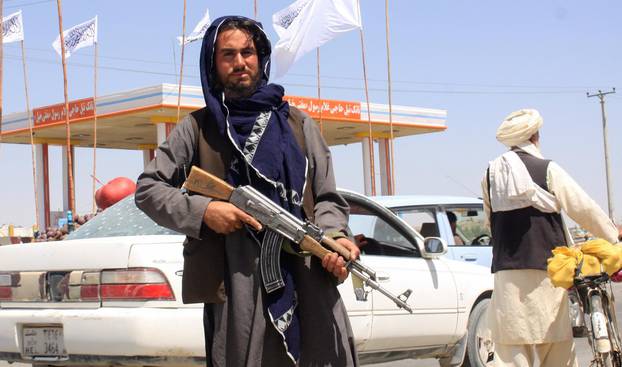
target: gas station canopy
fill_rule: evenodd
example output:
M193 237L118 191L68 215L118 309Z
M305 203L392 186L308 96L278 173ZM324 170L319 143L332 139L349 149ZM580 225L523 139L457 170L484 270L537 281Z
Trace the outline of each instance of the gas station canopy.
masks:
M157 124L174 124L177 120L178 85L173 84L163 84L97 97L97 146L104 148L142 150L155 149L158 143ZM369 116L366 103L291 96L285 96L289 103L306 112L321 124L323 134L329 145L357 143L369 136L370 120L373 139L390 138L389 105L369 103ZM392 105L393 137L400 137L446 130L446 114L445 110ZM62 103L33 109L32 113L34 144L66 145L65 107ZM93 147L94 98L69 101L71 145L77 147ZM7 115L2 121L2 143L31 144L28 113L21 112ZM195 110L205 106L201 87L183 86L180 105L182 117Z

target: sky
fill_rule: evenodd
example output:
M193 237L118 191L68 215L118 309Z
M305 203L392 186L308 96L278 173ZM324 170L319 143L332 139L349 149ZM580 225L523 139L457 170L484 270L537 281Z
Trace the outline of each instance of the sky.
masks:
M545 119L540 139L544 156L557 162L607 211L607 198L601 113L598 98L587 98L586 93L618 87L620 92L606 96L612 189L616 218L622 219L622 1L537 0L517 1L498 0L460 1L389 0L389 33L393 104L448 110L447 131L401 138L395 140L396 194L428 194L480 196L480 181L488 162L506 150L495 138L496 128L510 112L522 108L537 108ZM161 0L66 0L62 2L64 29L98 16L99 27L98 96L137 88L178 81L180 50L173 39L182 32L183 1ZM63 78L60 58L50 46L58 34L57 2L49 0L4 0L4 15L23 9L25 45L31 107L63 102ZM36 221L30 145L0 144L0 224L31 225ZM349 32L320 48L322 98L365 101L359 32ZM388 103L385 10L385 1L360 0L371 102ZM4 44L3 113L25 111L24 81L19 43ZM141 151L98 149L97 176L103 183L120 176L136 179L143 169ZM331 147L338 187L363 192L363 164L360 144ZM69 99L92 97L94 48L80 49L68 59ZM285 86L287 95L317 96L317 67L315 53L310 53L293 66L285 77L271 80ZM188 0L187 27L189 33L208 7L212 18L233 14L254 17L254 0L202 1ZM92 210L91 172L92 149L77 148L75 163L76 208L79 215ZM51 210L62 209L60 147L50 148ZM290 0L257 0L258 16L274 45L278 39L270 21L272 14L290 4ZM190 44L185 50L184 84L200 86L198 65L200 42Z

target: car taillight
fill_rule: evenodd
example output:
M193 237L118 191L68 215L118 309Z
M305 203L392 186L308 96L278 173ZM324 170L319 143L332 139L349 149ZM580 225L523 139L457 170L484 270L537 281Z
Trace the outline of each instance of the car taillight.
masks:
M165 276L158 269L148 268L131 268L129 269L107 270L101 271L101 283L99 287L99 293L102 300L144 301L145 300L174 300L175 298L172 290Z
M5 300L11 300L12 298L13 274L9 273L0 273L0 301Z
M42 286L46 272L31 272L33 271L20 272L14 271L16 272L0 272L0 301L13 302L39 302L45 299L46 295L46 289Z
M76 271L72 271L68 276L68 294L67 299L68 301L89 302L99 302L99 284L101 275L99 271L85 271L80 270Z

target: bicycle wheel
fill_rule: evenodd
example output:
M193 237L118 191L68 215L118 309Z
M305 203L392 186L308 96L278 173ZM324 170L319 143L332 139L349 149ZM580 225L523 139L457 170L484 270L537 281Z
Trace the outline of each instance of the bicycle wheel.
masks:
M592 326L591 331L591 338L593 342L594 360L597 366L608 367L615 367L614 362L614 355L612 352L612 348L609 330L611 327L605 313L603 306L602 294L599 292L594 292L589 296L590 304L590 309L591 313L590 317Z
M622 345L618 328L613 298L610 298L610 294L605 288L605 291L601 293L602 297L603 309L606 315L609 339L611 346L610 358L613 366L616 367L622 367L622 356L621 351Z

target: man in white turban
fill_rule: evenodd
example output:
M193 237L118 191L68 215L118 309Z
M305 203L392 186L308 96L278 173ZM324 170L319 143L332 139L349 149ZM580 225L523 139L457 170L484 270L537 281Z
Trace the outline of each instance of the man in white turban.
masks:
M517 146L522 143L528 142L533 135L537 133L543 124L543 120L539 112L534 109L521 109L508 115L498 129L496 134L497 140L508 147Z
M482 181L484 206L491 228L493 248L492 271L494 275L494 289L489 311L489 322L495 347L494 366L529 366L556 367L577 366L569 314L567 290L552 286L546 271L547 259L552 256L551 251L555 246L572 244L572 239L565 226L561 214L562 210L577 223L595 235L613 243L617 242L619 234L614 224L601 209L559 165L542 157L539 147L539 131L544 122L538 111L531 109L521 109L508 115L498 129L495 137L510 149L490 163Z

